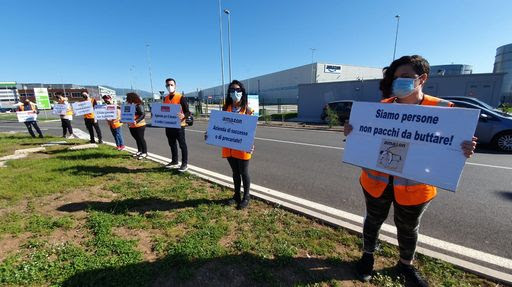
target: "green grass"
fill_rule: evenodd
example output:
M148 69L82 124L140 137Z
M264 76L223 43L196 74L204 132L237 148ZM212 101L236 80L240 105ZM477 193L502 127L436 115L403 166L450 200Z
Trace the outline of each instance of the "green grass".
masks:
M367 286L355 280L354 263L359 257L362 243L360 237L340 228L334 228L258 201L252 201L248 209L239 211L223 203L232 196L232 191L203 181L191 175L171 172L152 162L134 160L126 153L117 151L102 145L98 150L68 151L63 147L55 147L22 160L8 162L6 168L0 169L0 228L0 246L14 246L0 253L0 285L89 286L140 286L173 284L187 286L223 286L229 283L238 286ZM433 286L495 286L495 284L464 272L446 263L419 255L418 264ZM369 286L402 286L392 269L398 257L396 247L382 243L375 268L380 271ZM53 139L34 140L21 136L0 134L0 152L8 153L18 147L27 148Z

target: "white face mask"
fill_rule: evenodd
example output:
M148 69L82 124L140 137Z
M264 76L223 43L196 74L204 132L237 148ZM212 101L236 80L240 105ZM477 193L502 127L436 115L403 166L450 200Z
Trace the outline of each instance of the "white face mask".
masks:
M230 93L231 98L236 102L240 102L242 98L243 95L242 92L238 92L234 91Z
M173 86L168 86L167 89L171 94L175 92L175 87Z

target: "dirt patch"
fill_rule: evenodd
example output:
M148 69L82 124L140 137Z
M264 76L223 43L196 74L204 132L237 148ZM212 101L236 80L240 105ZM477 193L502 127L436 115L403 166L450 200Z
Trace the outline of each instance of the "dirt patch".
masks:
M130 239L138 241L137 245L137 249L141 252L145 261L152 262L156 261L158 258L157 254L153 250L153 238L163 233L159 230L153 229L149 230L137 229L130 229L121 227L113 228L113 234L114 234L125 239Z
M33 234L29 233L22 233L24 234L12 235L7 235L0 239L0 262L2 261L12 252L19 250L21 245Z

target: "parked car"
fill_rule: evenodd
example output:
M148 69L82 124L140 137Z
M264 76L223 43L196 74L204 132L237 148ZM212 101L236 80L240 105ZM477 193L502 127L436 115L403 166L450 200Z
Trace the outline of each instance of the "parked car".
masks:
M352 100L339 100L341 101L336 101L330 102L324 107L321 116L321 120L326 122L328 121L327 108L328 107L333 111L335 111L338 116L338 121L339 119L340 124L344 124L345 121L349 119L350 115L350 113L353 102Z
M444 97L443 99L449 100L450 101L454 100L468 102L495 112L499 114L504 115L506 116L507 114L498 109L493 107L486 103L476 98L472 97Z
M512 152L512 115L496 112L493 108L489 109L466 101L449 99L454 103L456 107L476 109L480 111L480 115L475 134L479 143L490 144L495 148L501 151Z

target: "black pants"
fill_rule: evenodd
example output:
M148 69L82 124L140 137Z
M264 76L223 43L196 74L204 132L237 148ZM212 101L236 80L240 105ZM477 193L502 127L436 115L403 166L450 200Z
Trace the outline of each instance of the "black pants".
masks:
M232 170L234 186L235 188L235 193L234 197L237 202L241 201L240 196L241 186L242 181L243 183L244 192L243 196L243 200L248 200L250 197L249 193L250 187L249 164L249 160L245 160L229 157L227 159L229 163Z
M172 128L166 128L166 134L171 151L172 162L177 164L178 160L178 151L176 142L177 140L182 153L182 164L188 164L188 151L185 136L185 127L181 127L180 129Z
M397 237L399 245L400 258L407 260L413 260L416 248L421 217L424 212L427 208L430 202L412 206L406 206L398 204L394 196L393 185L391 182L386 188L383 194L379 198L375 198L368 193L363 189L366 202L366 215L363 228L363 250L372 254L375 250L378 236L381 226L386 219L391 205L393 202L394 210L394 221L397 228Z
M26 126L30 135L34 138L36 137L33 130L32 131L32 126L34 127L36 131L39 135L39 136L43 136L43 135L36 121L26 121L28 122L24 122L24 123Z
M138 152L145 153L147 153L147 147L146 142L144 138L145 128L145 126L140 126L142 127L133 128L129 128L131 134L136 141L137 147Z
M68 131L71 136L73 134L73 130L71 125L71 121L68 119L62 119L61 117L61 121L63 132L63 137L67 136L66 135L66 131L67 133Z
M100 128L98 122L95 122L95 119L90 119L84 118L85 124L88 131L90 135L90 142L93 143L95 142L93 128L95 130L99 141L102 142L102 136Z

